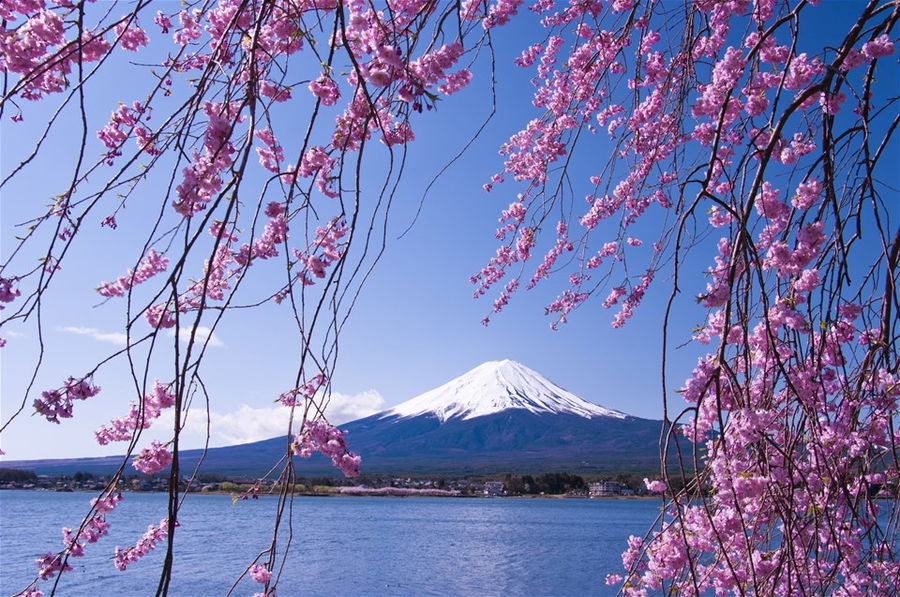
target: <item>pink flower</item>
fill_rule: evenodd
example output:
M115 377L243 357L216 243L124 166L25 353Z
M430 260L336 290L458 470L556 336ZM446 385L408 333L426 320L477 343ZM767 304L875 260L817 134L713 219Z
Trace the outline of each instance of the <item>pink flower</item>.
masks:
M269 127L256 131L255 135L265 146L256 148L259 158L260 164L269 171L277 174L280 170L280 164L284 159L283 148L278 142L270 128Z
M114 509L122 497L122 493L107 493L91 501L95 512L83 523L79 531L75 532L69 528L62 528L64 549L56 554L47 553L36 559L39 567L38 577L42 580L47 580L57 573L72 570L71 564L63 563L67 557L83 557L86 543L95 543L102 537L108 533L109 524L105 518L105 514ZM23 594L39 595L40 591L35 590L35 592Z
M324 74L309 84L310 91L320 100L323 105L329 106L333 105L338 101L340 94L338 87L334 80L325 74Z
M650 480L644 477L644 483L648 490L652 493L662 493L666 491L667 487L666 483L660 480Z
M129 22L127 18L115 26L115 32L118 37L118 41L126 50L133 51L138 51L141 47L146 46L149 42L149 38L143 29L134 21Z
M0 277L0 302L8 303L13 301L16 297L20 296L20 291L12 286L15 280ZM2 309L3 305L0 305L0 309Z
M154 381L152 391L144 395L140 408L136 403L131 403L129 414L123 417L119 417L111 420L109 425L102 426L94 432L99 445L105 445L113 441L127 441L132 438L134 430L149 428L154 420L160 416L163 409L171 407L175 402L175 395L169 391L167 386Z
M133 460L132 465L135 469L145 474L153 474L162 470L169 466L173 459L172 455L159 441L153 440L150 447L144 448L138 456Z
M809 209L819 199L822 189L822 185L814 177L798 186L796 193L792 201L792 205L798 209Z
M64 384L62 388L42 392L42 397L34 401L34 409L49 421L59 424L59 418L71 418L75 400L84 400L98 394L102 388L94 386L84 379L77 380L71 376Z
M882 34L873 40L864 44L862 47L862 53L866 56L872 59L887 56L894 53L895 49L895 44L890 39L887 34Z
M164 254L158 253L154 249L150 249L146 255L141 259L135 270L128 270L127 274L118 278L112 282L103 282L96 291L104 297L123 296L133 287L166 270L169 260Z
M138 560L143 557L155 548L156 544L164 540L168 535L169 520L165 518L160 521L159 526L149 525L146 532L135 545L124 549L117 547L115 548L114 566L121 571L125 571L128 565ZM180 525L176 522L176 527Z
M272 576L272 572L265 566L260 564L255 564L257 565L252 566L249 572L250 576L258 583L265 584L269 582Z
M803 270L799 278L794 283L794 288L799 292L810 292L820 285L820 278L818 269L813 268L811 269Z
M306 421L301 432L296 435L292 448L293 453L304 458L309 458L316 450L331 458L334 465L338 468L348 477L358 476L361 458L348 450L344 437L345 432L322 421Z

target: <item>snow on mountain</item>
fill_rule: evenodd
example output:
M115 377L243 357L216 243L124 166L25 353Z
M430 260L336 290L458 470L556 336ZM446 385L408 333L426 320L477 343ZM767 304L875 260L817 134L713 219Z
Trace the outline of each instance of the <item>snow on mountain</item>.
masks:
M511 360L486 362L459 377L409 400L383 413L380 418L395 416L404 418L425 415L435 415L441 422L451 419L471 419L512 409L522 409L535 413L560 413L576 415L584 418L603 417L626 419L628 415L587 401L558 386L530 368Z

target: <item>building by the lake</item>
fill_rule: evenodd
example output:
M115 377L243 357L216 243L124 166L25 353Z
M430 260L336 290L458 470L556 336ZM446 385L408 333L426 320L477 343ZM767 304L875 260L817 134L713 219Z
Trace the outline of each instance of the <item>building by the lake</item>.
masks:
M589 484L589 497L592 498L622 496L629 496L634 495L634 491L626 484L620 482L607 480L591 483Z
M504 495L505 486L503 481L488 481L484 483L484 496L496 497Z

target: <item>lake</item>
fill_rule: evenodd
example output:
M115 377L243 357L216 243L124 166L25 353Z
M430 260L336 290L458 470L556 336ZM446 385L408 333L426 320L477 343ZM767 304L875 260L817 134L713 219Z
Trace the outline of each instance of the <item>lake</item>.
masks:
M602 583L606 574L621 571L621 557L628 535L643 535L658 513L661 501L646 499L498 499L358 497L297 497L293 503L293 540L289 559L278 586L279 596L368 596L449 595L562 596L615 594ZM275 497L232 503L230 496L191 494L183 507L176 535L176 562L170 594L195 597L224 594L250 561L270 544ZM115 547L133 545L148 527L165 516L166 495L128 492L108 518L111 533L85 548L85 556L68 560L75 570L62 575L58 595L141 595L154 594L165 544L121 573L111 564ZM76 527L94 494L20 491L0 491L0 594L11 595L22 589L37 573L34 557L62 548L61 526ZM245 577L233 594L250 596L262 586Z

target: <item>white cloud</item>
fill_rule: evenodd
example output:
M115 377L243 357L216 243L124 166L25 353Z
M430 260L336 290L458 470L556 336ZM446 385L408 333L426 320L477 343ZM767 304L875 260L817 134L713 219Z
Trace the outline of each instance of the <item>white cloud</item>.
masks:
M267 407L252 407L243 403L237 410L225 413L210 411L209 420L210 446L220 446L247 443L284 435L287 431L290 414L290 409L279 404ZM371 415L383 409L384 399L378 391L369 390L353 395L333 393L326 409L326 416L331 423L338 424ZM193 408L188 411L185 430L194 440L205 438L207 431L207 412L203 409ZM154 426L163 429L170 429L173 422L173 414L170 408ZM295 412L295 432L297 418L300 412Z
M384 398L377 390L369 390L360 393L351 395L338 393L333 393L325 411L326 416L331 423L338 424L369 416L384 409Z
M119 345L125 345L127 341L127 335L122 332L104 332L95 328L75 326L65 326L56 328L59 332L88 336L98 341L107 342ZM213 333L208 327L198 326L194 337L195 343L201 344L205 342L209 339L208 345L212 347L224 347L225 345L217 335ZM182 342L188 342L191 335L191 328L182 328L179 332L179 337ZM174 337L175 331L170 329L167 334L171 337Z
M212 332L210 328L203 326L198 326L194 335L194 342L201 345L209 338L208 346L213 347L224 347L224 344L218 336ZM189 342L191 337L192 327L184 327L179 329L179 337L182 342ZM168 333L169 337L174 337L175 331L171 328Z
M8 337L23 337L26 335L23 333L18 331L12 330L5 330L3 333Z
M209 412L210 440L216 445L228 445L252 442L285 434L288 427L289 409L282 407L254 408L244 404L238 410L223 414L213 411ZM206 412L201 409L191 409L187 418L187 430L205 437L207 422Z
M88 336L98 341L107 342L119 345L125 345L127 341L127 334L119 332L103 332L95 328L72 326L57 327L57 331Z

